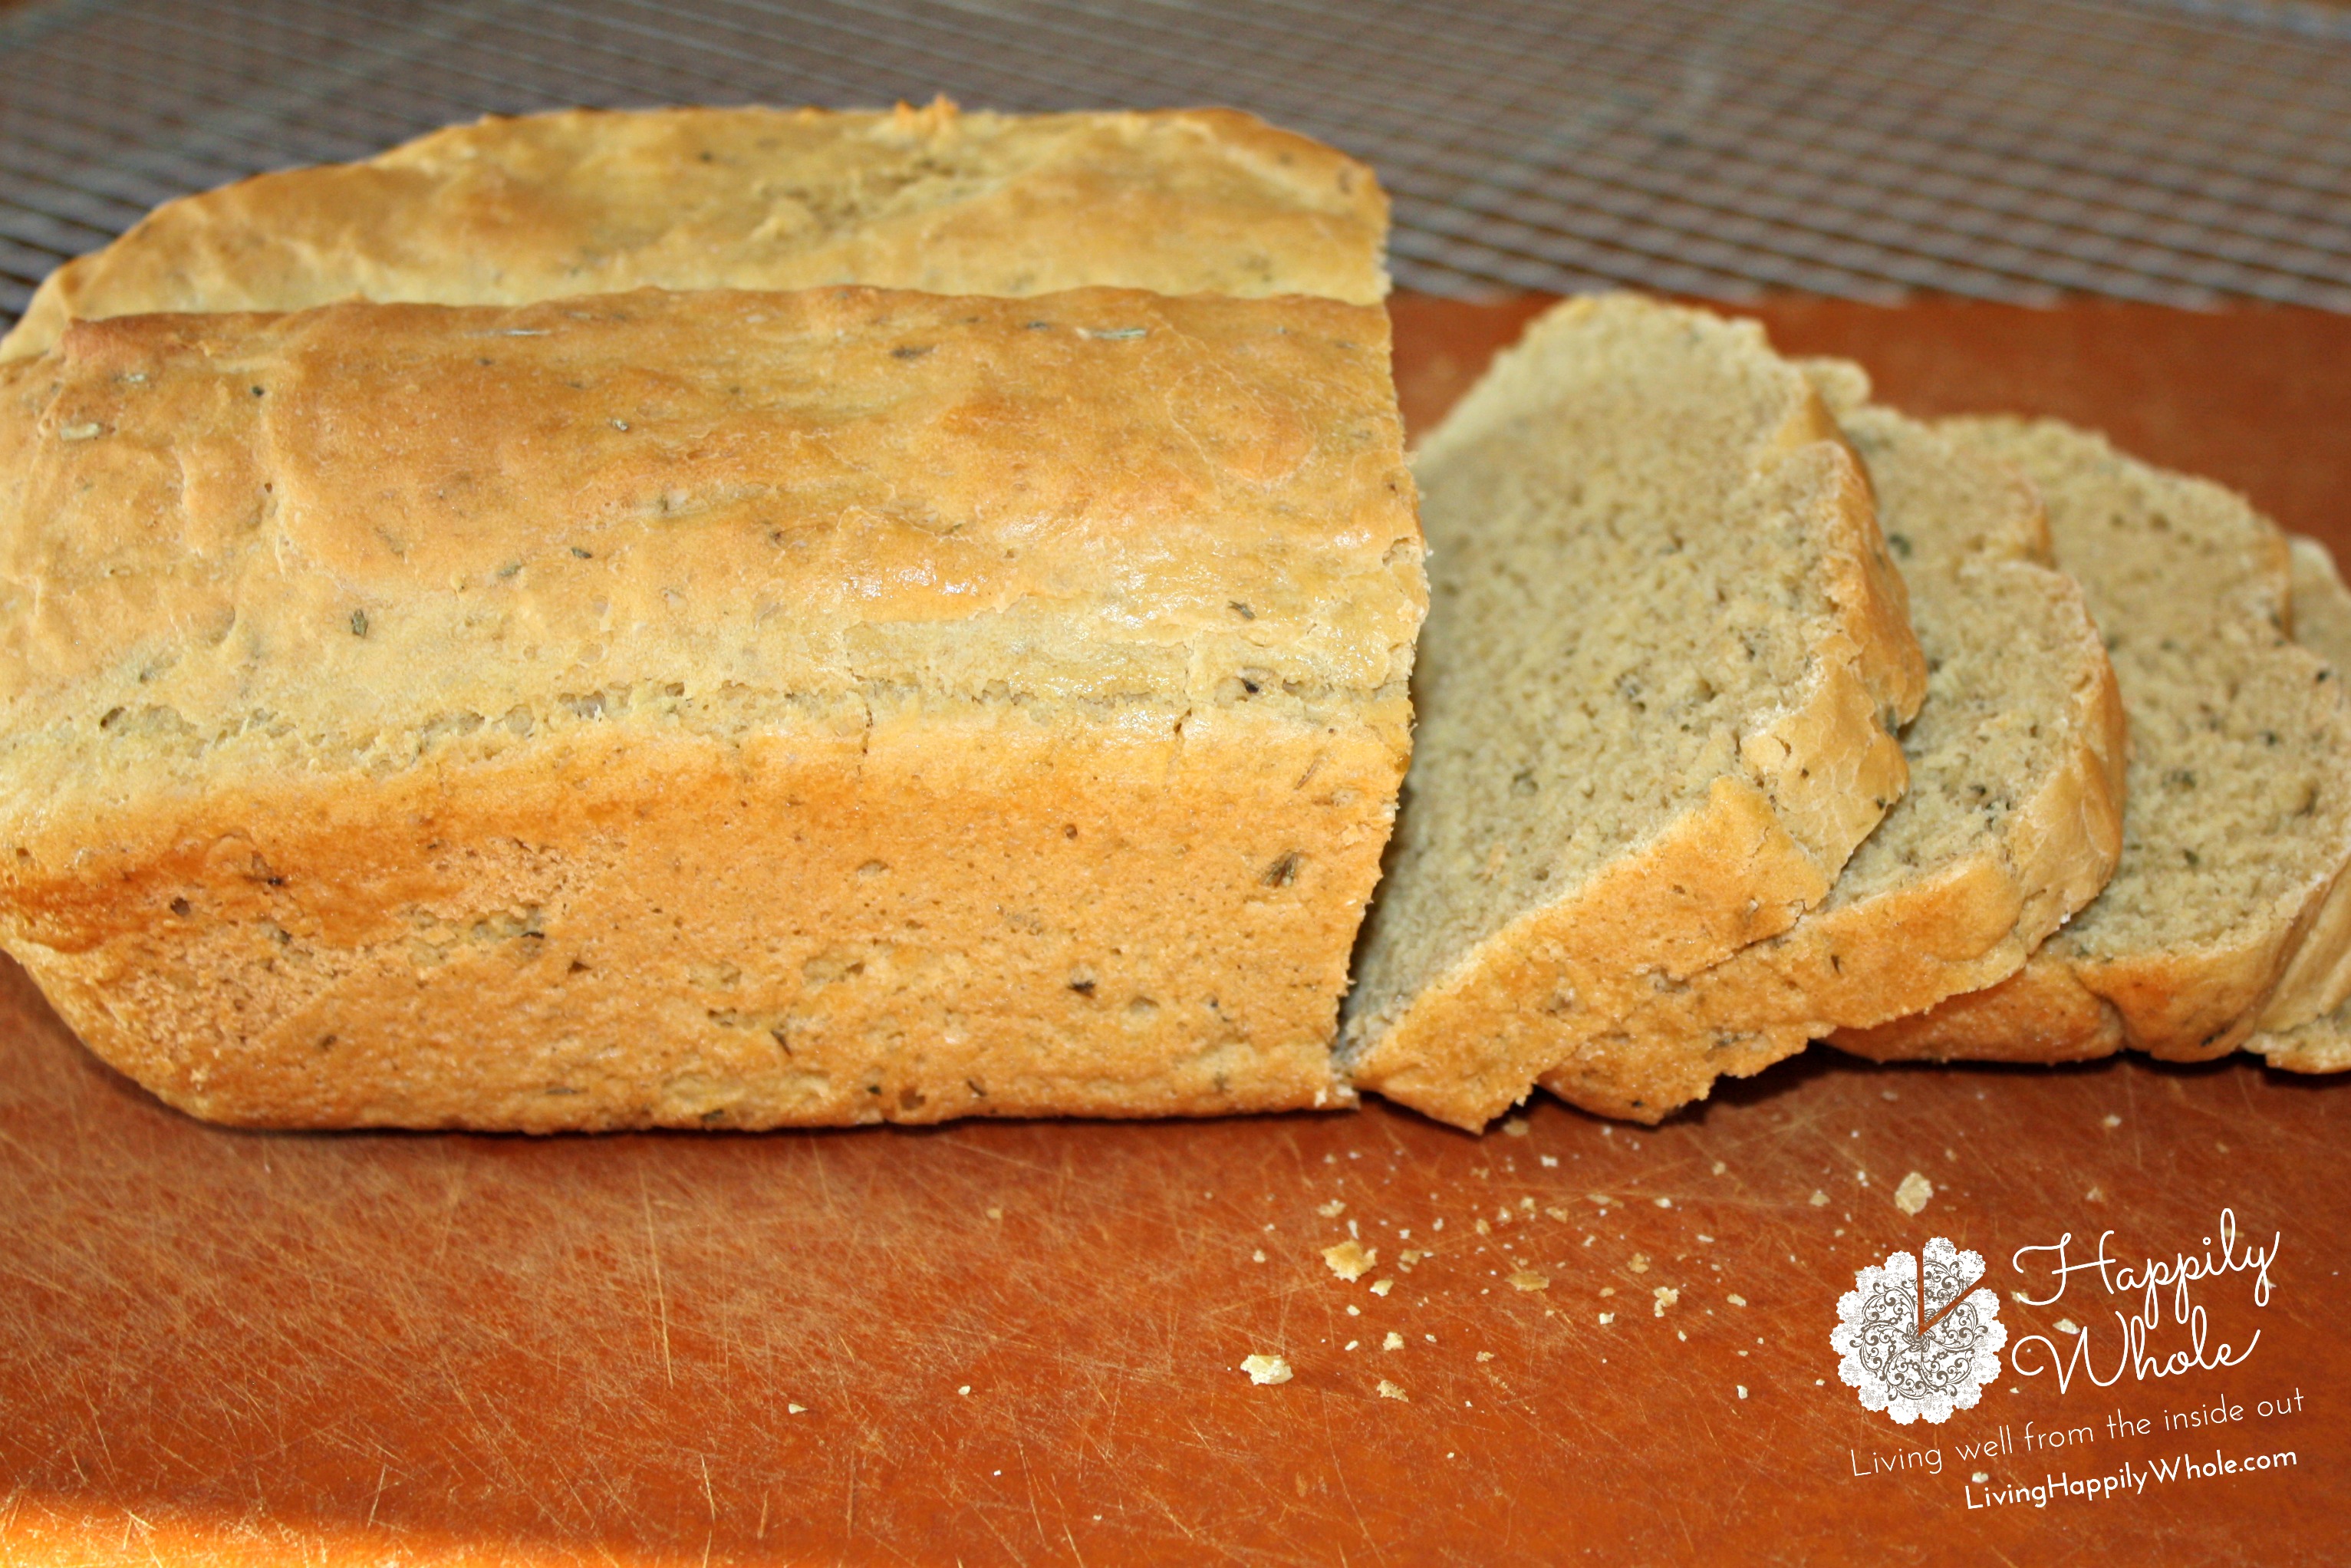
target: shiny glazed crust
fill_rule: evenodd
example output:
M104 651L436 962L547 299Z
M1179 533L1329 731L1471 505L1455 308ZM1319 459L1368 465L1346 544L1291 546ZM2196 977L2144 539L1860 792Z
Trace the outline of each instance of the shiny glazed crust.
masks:
M164 204L113 244L57 269L0 345L0 361L51 347L68 321L155 311L289 310L354 299L495 305L641 287L786 290L847 283L957 294L1027 296L1095 285L1248 296L1303 292L1371 305L1384 298L1386 203L1370 169L1321 144L1228 110L1016 116L962 112L946 102L880 112L686 108L635 111L578 110L446 128L360 162L273 172Z
M1176 299L1105 289L1014 302L844 289L795 295L642 293L507 309L346 306L286 316L147 317L76 325L55 353L0 369L0 916L8 944L94 1049L170 1101L213 1119L271 1125L448 1125L526 1129L928 1120L966 1113L1200 1114L1340 1102L1326 1048L1409 744L1405 684L1426 593L1380 311L1321 300Z

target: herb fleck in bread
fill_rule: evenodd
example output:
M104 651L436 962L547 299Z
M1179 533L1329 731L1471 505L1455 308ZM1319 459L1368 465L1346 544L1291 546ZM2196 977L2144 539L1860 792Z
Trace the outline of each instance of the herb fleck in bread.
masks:
M1781 936L1753 944L1652 998L1541 1080L1545 1087L1593 1111L1650 1122L1708 1091L1717 1075L1748 1075L1841 1027L1878 1023L2004 978L2106 882L2120 849L2125 733L2115 675L2077 586L2050 565L2049 533L2037 494L2010 470L1890 410L1866 405L1866 381L1855 366L1830 363L1812 368L1870 475L1881 526L1907 585L1912 620L1932 673L1925 703L1903 737L1910 789L1852 856L1828 895Z
M787 295L639 292L506 309L350 304L283 316L150 316L75 324L52 354L0 367L0 934L98 1053L199 1116L248 1124L549 1129L925 1121L967 1113L1181 1114L1332 1103L1335 1007L1407 755L1406 674L1426 592L1381 310L1322 300L1184 298L1101 289L1014 302L846 288Z
M2075 1061L2128 1046L2175 1061L2210 1058L2232 1050L2258 1027L2290 1028L2321 1011L2325 980L2342 956L2322 920L2351 846L2351 729L2334 670L2290 639L2288 553L2283 535L2229 491L2127 458L2096 435L2049 422L1969 418L1940 426L1956 441L2018 467L2043 492L2060 561L2080 580L2107 641L2130 721L2131 753L2123 857L2108 887L2009 980L1872 1030L1840 1031L1834 1043L1876 1059L1976 1057L2016 1061Z
M1771 353L1758 328L1625 297L1570 301L1537 322L1429 439L1416 464L1432 543L1432 610L1418 664L1416 758L1396 852L1364 946L1342 1055L1353 1082L1461 1126L1479 1126L1628 1013L1643 997L1782 930L1825 894L1848 856L1902 790L1906 770L1892 729L1917 710L1926 674L1856 463L1803 373Z
M21 323L0 344L0 361L40 352L73 320L156 311L288 310L351 299L496 305L639 287L790 289L847 283L945 293L1025 296L1093 285L1246 296L1303 292L1373 305L1384 298L1386 204L1369 168L1320 144L1228 110L1019 116L961 112L946 102L883 112L682 108L643 111L573 110L447 128L363 162L269 173L165 204L113 244L63 266L40 287Z

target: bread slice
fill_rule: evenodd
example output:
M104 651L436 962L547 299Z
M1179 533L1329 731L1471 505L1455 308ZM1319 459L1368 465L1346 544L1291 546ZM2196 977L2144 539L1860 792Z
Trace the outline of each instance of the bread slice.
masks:
M943 100L923 110L846 113L751 108L567 111L446 128L363 162L273 172L165 204L106 248L67 263L41 285L20 324L0 342L0 361L41 352L70 320L158 311L288 310L351 299L498 305L638 287L787 289L849 283L956 294L1027 296L1092 285L1251 297L1300 292L1375 305L1384 297L1385 201L1370 169L1326 147L1229 110L1040 115L963 114Z
M1408 752L1407 674L1426 596L1383 310L1299 297L1260 301L1095 290L1014 301L844 288L785 295L639 292L509 308L347 305L282 316L151 315L75 324L54 353L0 368L0 936L95 1051L172 1103L214 1120L287 1126L748 1127L994 1114L1182 1114L1332 1104L1335 1010Z
M1480 1126L1650 995L1784 929L1817 900L1905 786L1896 727L1918 709L1927 674L1857 464L1802 371L1771 353L1759 328L1625 296L1570 301L1538 320L1430 437L1416 464L1432 544L1432 610L1418 664L1416 758L1394 861L1362 949L1342 1054L1352 1081L1458 1126Z
M2296 641L2325 659L2338 673L2351 671L2351 600L2327 548L2314 539L2295 535L2290 538L2294 623ZM2321 1073L2351 1071L2351 984L2339 973L2319 988L2322 1006L2330 991L2335 998L2326 1010L2307 1020L2282 1028L2264 1025L2248 1038L2244 1049L2262 1054L2273 1067L2298 1072ZM2344 901L2351 876L2337 883L2329 908Z
M1649 1122L1707 1092L1717 1075L1748 1075L1841 1027L1878 1023L2004 978L2105 883L2119 855L2126 747L2122 709L2113 671L2076 584L2051 566L2048 529L2037 493L2008 469L1890 410L1866 404L1867 381L1857 366L1830 362L1809 367L1868 471L1882 527L1907 586L1912 620L1931 672L1926 702L1903 737L1910 789L1855 852L1826 897L1782 935L1751 945L1652 998L1541 1079L1544 1087L1592 1111Z
M2209 483L2160 470L2116 452L2102 437L2051 422L1968 418L1941 426L1956 442L2019 467L2044 494L2060 560L2082 582L2119 675L2132 737L2123 858L2109 886L2008 981L1871 1030L1839 1031L1834 1043L1871 1057L2064 1061L2098 1056L2126 1046L2172 1060L2201 1060L2232 1051L2266 1019L2286 1028L2318 1013L2344 934L2320 927L2351 847L2351 726L2333 667L2291 640L2287 547L2283 536L2236 496Z

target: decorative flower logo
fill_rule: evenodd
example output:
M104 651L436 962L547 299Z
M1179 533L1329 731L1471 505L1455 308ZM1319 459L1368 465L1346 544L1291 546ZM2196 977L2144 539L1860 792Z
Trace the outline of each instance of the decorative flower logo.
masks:
M1918 1257L1898 1252L1856 1271L1856 1287L1839 1301L1839 1324L1830 1342L1842 1357L1839 1377L1857 1390L1864 1408L1886 1411L1896 1423L1907 1425L1922 1416L1937 1425L1979 1402L1982 1386L1999 1376L2008 1331L1998 1320L1998 1300L1991 1289L1969 1289L1983 1277L1984 1262L1979 1252L1959 1250L1948 1238L1928 1239Z

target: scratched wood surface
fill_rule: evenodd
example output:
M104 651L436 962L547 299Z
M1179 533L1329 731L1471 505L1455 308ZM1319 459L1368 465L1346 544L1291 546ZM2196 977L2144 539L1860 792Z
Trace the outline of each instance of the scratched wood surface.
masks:
M1548 1102L1481 1141L1391 1111L1189 1124L970 1124L933 1131L566 1139L229 1134L185 1121L91 1061L12 967L0 966L0 1563L990 1562L1481 1563L1498 1560L2305 1563L2348 1561L2345 1235L2351 1082L2295 1081L2241 1061L2177 1070L2130 1060L2063 1071L1879 1069L1815 1051L1654 1130L1614 1128ZM1924 411L2009 406L2103 423L2146 455L2226 477L2293 525L2351 546L2340 498L2351 486L2351 321L2283 311L2196 317L2109 306L2043 313L1960 304L1881 309L1795 301L1765 310L1784 347L1863 358L1888 397ZM1855 1270L1940 1234L1983 1253L2012 1343L2088 1347L2064 1389L2032 1350L1943 1427L1898 1427L1841 1387L1829 1337ZM2276 1248L2269 1267L2192 1281L2188 1313L2238 1364L2134 1376L2115 1312L2140 1303L2077 1271L2058 1301L2040 1246L2106 1232L2116 1260ZM1400 388L1416 421L1441 410L1529 309L1402 299L1396 304ZM1325 1267L1322 1249L1353 1238L1379 1259L1353 1284ZM1286 1356L1292 1380L1257 1387L1236 1368L1252 1353ZM2167 1316L2144 1347L2161 1363L2192 1340ZM1913 1171L1934 1189L1915 1217L1892 1200ZM2137 1476L2092 1498L2045 1484ZM2239 1223L2234 1250L2206 1244L2225 1207ZM2216 1424L2164 1428L2219 1402Z

